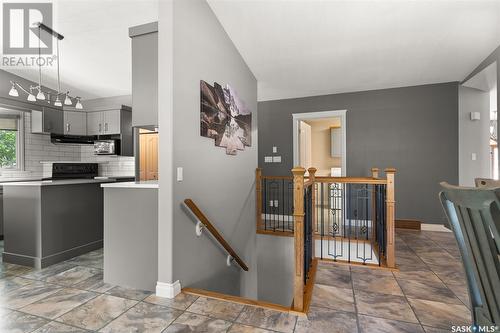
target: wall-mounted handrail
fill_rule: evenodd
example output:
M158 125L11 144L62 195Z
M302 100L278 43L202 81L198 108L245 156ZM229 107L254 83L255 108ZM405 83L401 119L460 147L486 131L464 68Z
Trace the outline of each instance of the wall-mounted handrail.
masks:
M243 270L248 271L248 267L243 261L236 253L226 240L223 237L214 226L197 206L191 199L185 199L184 202L185 204L191 211L196 217L206 228L221 245L226 251L239 265Z

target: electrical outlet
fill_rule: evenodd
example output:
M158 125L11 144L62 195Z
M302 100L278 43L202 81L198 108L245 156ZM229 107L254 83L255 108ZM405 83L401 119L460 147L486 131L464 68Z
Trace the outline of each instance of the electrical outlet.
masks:
M273 156L272 158L272 162L277 163L281 163L281 156Z
M265 156L264 161L266 163L272 163L273 161L273 157L271 156Z
M273 207L274 201L272 200L269 201L269 206L272 207Z
M275 153L277 153L278 150L276 146L273 146L272 148L272 152Z
M471 160L475 161L476 159L477 161L477 154L476 153L472 153L471 156Z
M279 205L278 204L278 200L274 200L274 207L278 207Z

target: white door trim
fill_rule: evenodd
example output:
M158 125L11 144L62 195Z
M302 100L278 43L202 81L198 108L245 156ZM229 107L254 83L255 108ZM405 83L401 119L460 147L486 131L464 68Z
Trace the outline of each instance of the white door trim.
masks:
M299 121L303 120L323 118L334 117L341 117L342 139L342 176L346 176L346 114L347 110L334 110L332 111L311 112L303 113L296 113L292 114L293 130L293 167L298 166L299 162L299 144L298 140L299 128Z

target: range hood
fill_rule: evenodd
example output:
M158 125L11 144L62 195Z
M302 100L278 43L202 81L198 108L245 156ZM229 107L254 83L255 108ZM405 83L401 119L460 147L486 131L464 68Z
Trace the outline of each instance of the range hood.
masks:
M51 134L51 142L55 144L77 144L88 145L92 145L94 144L95 136L83 136L67 135Z

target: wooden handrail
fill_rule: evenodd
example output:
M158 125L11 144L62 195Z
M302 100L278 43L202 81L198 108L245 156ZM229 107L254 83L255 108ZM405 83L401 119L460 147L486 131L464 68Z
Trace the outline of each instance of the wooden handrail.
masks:
M262 179L279 180L292 180L293 178L293 176L261 176Z
M387 184L387 180L386 179L382 179L369 177L332 177L316 176L315 179L316 182L333 183L341 183L364 184Z
M222 246L229 254L240 266L243 270L248 271L248 267L243 261L236 253L233 249L208 219L203 213L191 199L185 199L184 202L185 204L192 212L198 219L210 232L214 237Z

